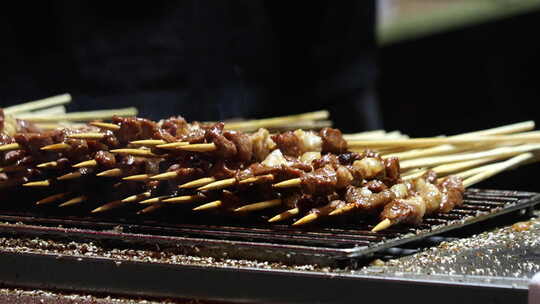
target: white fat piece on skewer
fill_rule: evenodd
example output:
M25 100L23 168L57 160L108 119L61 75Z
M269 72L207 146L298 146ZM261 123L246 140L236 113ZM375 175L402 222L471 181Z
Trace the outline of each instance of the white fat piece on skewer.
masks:
M250 135L250 139L252 143L253 148L253 152L256 160L262 161L269 155L270 151L274 150L277 145L272 139L268 130L261 127L258 131Z
M429 214L438 211L440 208L442 197L441 191L439 189L436 185L429 183L423 178L417 178L414 183L416 190L421 197L424 201L424 204L426 208L425 212Z
M390 189L390 191L392 191L396 198L404 198L408 196L409 194L409 190L407 186L403 183L393 185Z
M366 157L359 160L353 161L353 167L359 170L364 178L368 179L373 178L382 173L385 169L384 165L380 159L372 157Z
M322 138L314 132L299 129L293 132L296 137L297 137L299 141L300 151L305 152L322 152Z

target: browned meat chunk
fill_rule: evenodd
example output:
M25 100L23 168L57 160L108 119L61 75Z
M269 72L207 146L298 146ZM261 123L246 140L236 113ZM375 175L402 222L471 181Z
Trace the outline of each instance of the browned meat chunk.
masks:
M449 176L441 180L443 181L439 184L442 194L442 199L440 205L440 212L448 212L454 208L455 206L459 206L463 204L463 198L464 188L461 177L456 176Z
M387 158L383 161L385 169L385 182L390 186L395 184L399 182L400 176L400 168L399 159L396 157L391 157Z
M320 135L323 141L322 150L324 152L328 152L338 154L345 152L347 149L347 142L343 139L341 131L337 129L329 128L325 128L320 131Z
M113 168L116 164L116 160L115 155L107 151L98 151L97 153L96 151L94 158L99 165L104 167L107 168Z
M349 186L346 191L345 196L345 200L347 204L354 204L356 208L362 211L367 212L371 212L383 207L389 202L395 198L395 196L393 192L387 189L384 190L378 193L363 193L362 189L353 186Z
M252 159L253 153L253 147L252 142L250 138L247 134L241 132L231 131L226 131L223 135L229 140L233 142L236 147L237 153L236 159L241 162L248 162Z
M284 155L292 156L297 157L301 155L302 153L300 146L300 142L297 136L292 131L289 131L272 136L273 141L277 144L278 147Z
M304 174L301 178L302 182L301 182L303 193L314 194L324 194L333 192L335 190L338 180L336 172L331 166L326 166L309 173Z
M162 126L163 133L162 137L167 141L172 141L176 140L187 141L191 143L199 143L204 140L205 130L201 124L195 122L188 124L184 118L180 116L172 117L163 121ZM173 139L170 138L169 135L173 137Z
M319 158L312 161L312 164L315 170L316 169L322 168L326 166L330 166L333 168L337 168L340 164L339 157L333 154L325 154Z
M361 154L354 152L347 152L339 155L339 162L343 165L349 166L353 164L354 161L362 159L364 156Z
M377 193L382 191L388 189L388 186L383 182L379 180L370 180L372 181L368 181L364 186L368 188L371 191Z
M43 152L40 150L43 146L52 144L54 142L51 138L48 133L17 133L14 137L17 143L22 146L24 150L28 151L31 155L39 155Z
M158 128L156 123L152 121L145 119L133 117L124 117L114 116L112 119L113 123L120 124L120 129L115 132L116 136L121 143L126 144L130 142L135 140L156 138L159 134Z
M400 223L417 224L421 223L423 217L425 213L425 205L421 197L416 195L411 197L407 199L398 199L394 200L385 206L381 214L381 219L388 219L394 224Z
M166 131L171 135L175 137L179 137L186 134L187 133L188 125L187 121L182 117L180 116L176 116L178 117L171 117L163 121L161 128L165 131Z
M224 123L220 122L210 128L205 134L205 139L209 142L215 143L216 148L215 155L219 157L224 159L228 159L234 157L237 153L237 149L234 143L226 138L223 134Z

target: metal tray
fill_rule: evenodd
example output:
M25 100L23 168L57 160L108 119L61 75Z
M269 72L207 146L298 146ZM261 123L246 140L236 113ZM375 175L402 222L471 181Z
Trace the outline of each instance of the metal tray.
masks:
M370 233L373 223L367 222L358 222L353 224L331 223L301 229L285 225L246 224L228 225L182 224L148 219L122 218L111 219L83 216L63 216L10 211L6 211L0 214L0 234L16 236L36 236L60 239L109 242L119 247L171 248L182 254L243 259L250 259L289 264L313 264L333 266L350 265L354 260L368 257L378 252L438 234L521 209L528 208L540 203L540 194L528 192L470 189L465 192L464 205L445 214L438 214L427 217L421 225L416 227L397 226L378 233Z

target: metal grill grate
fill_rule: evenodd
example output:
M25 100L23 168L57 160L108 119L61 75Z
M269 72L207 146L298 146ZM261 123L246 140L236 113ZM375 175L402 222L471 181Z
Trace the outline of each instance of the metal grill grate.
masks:
M156 246L174 248L188 254L211 256L257 259L290 263L315 263L323 265L334 265L338 262L365 257L380 251L455 229L493 217L533 206L540 203L540 194L527 192L469 189L464 195L464 205L448 213L428 216L421 225L414 227L397 226L378 233L371 233L373 223L361 222L350 224L329 223L325 225L300 229L285 225L248 225L244 223L236 225L218 225L182 224L151 220L120 219L113 221L90 217L40 215L9 212L0 213L0 221L7 222L0 225L0 234L25 235L87 240L104 240L113 242L120 246Z

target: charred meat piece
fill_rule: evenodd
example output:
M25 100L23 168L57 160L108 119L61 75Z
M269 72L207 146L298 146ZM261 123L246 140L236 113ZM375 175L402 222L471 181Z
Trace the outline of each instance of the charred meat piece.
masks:
M463 204L463 196L464 190L463 181L460 177L456 176L448 176L442 180L439 184L442 194L442 199L440 205L440 212L448 212L454 208L455 206L459 206Z
M300 147L300 140L291 130L286 132L282 133L272 136L272 140L276 143L279 149L282 153L286 155L298 157L302 154Z
M156 123L152 121L146 119L134 117L124 117L114 116L112 119L113 123L118 124L121 128L115 132L117 138L121 144L126 144L133 140L143 139L158 138L159 134L158 128Z
M214 143L216 147L216 151L214 152L215 156L224 159L228 159L234 157L237 153L237 149L234 143L225 137L223 134L224 122L219 122L212 126L205 134L205 139L209 142Z
M99 165L106 168L111 168L115 167L116 163L116 159L115 155L107 151L99 151L95 153L94 158Z
M225 131L223 134L227 139L234 143L237 152L236 159L241 162L250 162L252 158L253 154L253 146L252 142L250 138L247 134L241 132L231 131Z
M310 194L324 194L333 192L336 188L338 182L338 178L335 170L331 166L327 165L312 172L304 174L301 178L302 192Z
M363 212L372 212L377 210L383 207L395 198L395 193L387 189L383 190L378 193L373 193L366 188L360 188L352 186L348 186L345 195L345 200L347 204L352 204L359 210Z
M338 154L346 152L347 148L347 142L343 138L341 131L337 129L329 128L325 128L320 131L320 135L322 139L322 151L332 153Z

